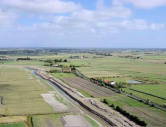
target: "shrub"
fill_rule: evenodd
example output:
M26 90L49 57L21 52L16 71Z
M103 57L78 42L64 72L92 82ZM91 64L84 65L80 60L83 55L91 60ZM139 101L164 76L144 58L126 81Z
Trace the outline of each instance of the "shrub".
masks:
M56 73L61 71L57 70L53 69L55 70L51 70L48 72L52 73Z
M105 99L104 98L102 102L106 104L108 104L108 101Z

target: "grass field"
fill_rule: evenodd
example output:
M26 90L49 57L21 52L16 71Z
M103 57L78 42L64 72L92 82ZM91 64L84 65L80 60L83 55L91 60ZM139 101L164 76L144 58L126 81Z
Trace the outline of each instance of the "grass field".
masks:
M109 98L107 98L107 102L108 101L110 105L113 104L116 106L119 106L126 110L128 112L139 117L141 119L147 122L148 123L148 127L161 127L165 126L166 122L166 112L162 111L161 110L150 107L144 104L130 98L124 95L115 95L117 96L113 96Z
M166 98L166 92L165 94L166 89L166 85L164 84L160 85L132 85L131 88L141 91L145 92L159 96Z
M63 114L54 114L56 115L53 114L51 115L36 115L32 117L33 121L34 127L42 127L40 126L45 127L51 127L55 126L59 127L63 127L63 125L61 121L61 117L65 115Z
M130 93L132 93L132 95L136 96L143 99L149 100L158 104L162 105L166 105L166 100L161 99L156 97L154 97L150 95L145 94L131 90L127 89L123 89L127 92ZM161 95L163 94L159 94L157 95ZM153 92L153 94L154 94L154 93Z
M57 78L70 78L75 77L75 75L71 73L53 73L51 74Z
M103 57L105 58L100 58L96 59L92 58L84 60L88 63L86 67L82 67L78 68L82 73L89 77L117 77L121 78L125 80L125 78L127 79L131 79L140 80L145 83L152 84L159 83L157 84L165 83L166 81L166 65L162 63L157 64L143 59L139 60L123 58L115 57ZM116 80L118 80L117 78Z
M7 124L0 124L0 127L28 127L24 124L26 123L18 122L20 123Z
M49 113L53 112L52 108L47 104L44 101L40 94L45 93L49 90L45 87L42 87L37 80L32 76L31 72L25 71L24 69L12 67L2 67L4 68L0 68L0 96L4 97L3 98L3 105L1 105L0 112L0 114L9 115L18 115L42 113Z
M44 65L44 62L39 61L35 60L32 60L28 61L8 61L3 64L8 65L31 65L40 66ZM3 65L1 62L0 65Z
M84 118L94 127L99 127L98 123L95 123L97 122L92 119L87 115L85 115Z
M38 60L54 59L59 58L66 59L69 61L67 62L58 63L58 64L65 65L75 65L80 72L89 77L98 78L104 78L112 81L121 82L125 82L128 80L135 80L143 82L139 85L131 85L130 87L137 90L166 98L166 93L165 95L166 87L166 64L163 63L166 61L166 53L162 53L152 52L152 54L147 54L143 52L112 52L113 56L99 56L86 53L75 53L71 54L63 53L57 55L45 56L32 56L32 58L36 60L28 61L10 61L0 65L4 65L5 64L9 66L22 65L30 65L39 66L48 71L55 68L43 66L44 62ZM9 67L4 68L0 67L0 94L3 98L3 104L0 109L0 114L8 115L17 114L22 114L51 113L53 112L49 105L44 102L40 95L40 94L45 93L52 89L46 85L46 82L36 80L34 76L31 76L29 72L25 71L22 69L12 67L8 68ZM166 125L166 112L164 112L146 105L120 94L113 94L107 93L109 102L110 104L114 104L122 107L122 108L146 121L149 127L162 127ZM103 92L102 88L97 88L92 85L87 83L86 81L78 80L74 74L68 73L53 73L52 75L67 82L70 85L75 88L86 97L91 97L92 94L95 97L101 97L105 96L105 89ZM46 127L51 125L61 127L61 123L59 121L61 115L36 115L32 117L36 127L41 126L42 124ZM148 99L159 104L165 105L166 101L151 96L125 89L127 91L141 98ZM142 57L140 59L123 58L119 56L126 56L129 55ZM70 59L69 56L88 56L84 59ZM58 101L65 104L61 98L55 97ZM40 84L45 84L44 87ZM18 55L13 58L19 57Z

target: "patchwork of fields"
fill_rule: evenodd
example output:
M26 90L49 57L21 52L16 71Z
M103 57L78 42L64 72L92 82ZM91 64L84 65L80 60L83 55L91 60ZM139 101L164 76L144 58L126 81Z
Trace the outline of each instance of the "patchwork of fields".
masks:
M4 66L0 68L0 95L1 99L0 112L0 127L30 127L33 123L33 127L52 127L56 126L60 127L69 126L72 119L73 121L73 125L84 125L84 123L87 123L88 127L97 127L99 126L91 117L83 115L80 115L78 110L73 108L73 105L64 99L64 97L60 94L52 87L45 81L39 78L32 74L32 72L22 67L15 66L11 66L7 65L9 66ZM69 125L65 125L67 121ZM79 118L78 120L77 116L78 114Z
M74 65L81 73L90 78L100 78L105 79L110 81L121 82L126 82L129 80L134 80L142 82L136 85L132 84L122 89L127 92L138 97L154 102L163 106L166 106L166 100L160 99L160 98L149 95L150 94L164 98L166 98L166 64L163 63L166 61L166 54L153 54L147 55L143 53L134 53L136 54L128 53L113 53L113 56L98 56L93 54L83 53L76 53L73 55L84 56L87 58L83 59L73 59L69 58L74 54L63 54L48 56L31 56L35 60L29 61L11 61L3 63L7 65L0 67L0 100L2 104L0 104L0 115L7 116L11 115L26 116L26 119L13 122L9 122L9 118L7 121L11 124L4 124L0 118L0 127L27 127L27 115L33 115L32 120L34 124L34 127L52 127L54 126L63 127L62 117L69 114L62 113L54 114L58 112L51 107L48 97L52 100L55 96L55 101L50 101L53 102L60 103L66 106L66 102L61 97L56 94L50 97L49 91L53 90L45 81L37 79L28 71L23 69L17 66L26 65L31 65L40 67L46 71L57 69L62 70L56 67L43 66L44 62L40 60L60 58L67 59L69 62L56 63L62 66L67 66ZM101 99L106 98L111 106L113 104L121 107L128 112L134 115L147 122L149 127L162 127L166 125L166 112L160 110L149 106L121 94L118 94L106 88L99 86L88 81L75 76L73 73L66 73L60 72L50 74L55 77L60 79L70 86L76 89L84 96L90 98L96 98ZM135 59L120 57L124 55L125 56L129 55L138 56L142 59ZM90 120L90 118L83 116L86 120L93 123L94 121ZM137 92L130 89L141 91L141 92ZM149 93L148 94L140 93L142 92ZM45 97L48 100L44 100Z

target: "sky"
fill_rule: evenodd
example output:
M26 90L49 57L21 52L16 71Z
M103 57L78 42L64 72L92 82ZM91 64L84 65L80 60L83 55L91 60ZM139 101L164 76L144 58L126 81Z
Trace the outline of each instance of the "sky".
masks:
M48 47L83 48L166 48L166 0L0 0L0 47Z

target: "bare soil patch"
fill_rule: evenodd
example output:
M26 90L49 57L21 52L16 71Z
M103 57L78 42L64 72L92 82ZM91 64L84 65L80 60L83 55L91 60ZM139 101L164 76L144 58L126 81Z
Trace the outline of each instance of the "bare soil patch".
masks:
M47 119L45 120L48 126L49 127L55 127L51 122L49 119Z
M91 125L84 119L85 118L79 115L68 115L63 117L62 116L62 120L64 127L91 127Z
M68 111L68 107L65 105L61 103L55 99L54 93L48 93L46 94L41 94L41 95L45 101L47 103L52 107L54 111L59 112L67 112Z

